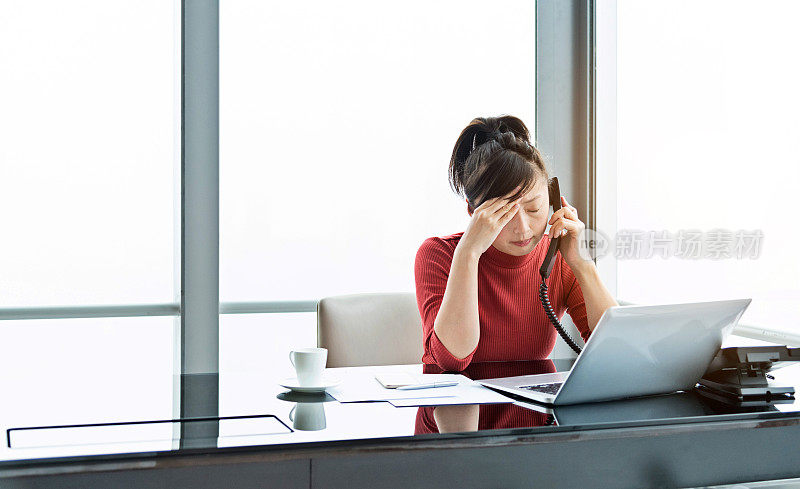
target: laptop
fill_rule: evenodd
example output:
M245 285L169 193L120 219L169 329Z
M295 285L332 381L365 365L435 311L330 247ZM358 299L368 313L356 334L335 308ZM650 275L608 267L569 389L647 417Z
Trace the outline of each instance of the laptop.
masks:
M594 402L665 393L692 389L705 372L725 339L731 332L750 303L751 299L731 300L680 304L613 306L606 310L570 371L503 378L477 380L484 386L545 404L562 405Z

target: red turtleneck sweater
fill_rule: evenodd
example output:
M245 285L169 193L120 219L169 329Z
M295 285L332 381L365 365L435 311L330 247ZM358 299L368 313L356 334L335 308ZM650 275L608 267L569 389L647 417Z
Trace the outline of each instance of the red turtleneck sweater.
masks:
M480 339L476 349L463 359L456 358L443 344L434 331L434 322L442 302L455 249L464 232L462 232L450 236L429 238L422 243L416 255L415 266L416 296L423 324L424 364L434 364L446 371L462 371L472 362L531 360L545 359L553 349L558 334L547 317L538 296L538 289L541 282L539 271L550 241L547 233L528 255L514 256L502 252L492 246L480 257L478 267L478 307L480 326ZM547 280L549 300L557 316L561 318L566 310L585 341L590 335L582 292L576 278L559 251L550 276Z

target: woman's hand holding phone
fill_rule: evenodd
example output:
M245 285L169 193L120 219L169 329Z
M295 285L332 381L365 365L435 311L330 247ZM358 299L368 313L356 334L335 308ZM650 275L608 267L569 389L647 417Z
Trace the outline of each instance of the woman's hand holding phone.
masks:
M479 258L493 243L503 228L514 216L519 210L522 197L513 201L509 201L504 197L498 197L486 201L476 208L472 215L471 220L457 247Z
M561 196L561 209L555 211L547 223L551 224L550 235L561 240L559 247L562 256L567 263L574 271L576 267L586 264L586 260L581 255L579 251L579 239L585 228L585 224L579 219L577 209L569 204L565 197Z

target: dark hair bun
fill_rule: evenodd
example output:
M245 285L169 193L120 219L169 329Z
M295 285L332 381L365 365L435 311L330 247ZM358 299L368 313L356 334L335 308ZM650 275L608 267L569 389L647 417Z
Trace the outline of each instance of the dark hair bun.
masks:
M463 130L456 143L451 159L451 163L463 164L471 152L479 146L489 141L496 140L501 141L506 133L530 145L530 136L528 128L519 118L508 115L497 117L480 117L473 119L467 127Z
M465 196L473 209L489 198L507 195L518 186L522 187L512 198L516 198L529 191L541 175L548 176L539 152L531 143L529 130L519 118L507 114L497 117L481 117L473 119L460 134L454 147L450 162L450 184L454 191L460 195Z

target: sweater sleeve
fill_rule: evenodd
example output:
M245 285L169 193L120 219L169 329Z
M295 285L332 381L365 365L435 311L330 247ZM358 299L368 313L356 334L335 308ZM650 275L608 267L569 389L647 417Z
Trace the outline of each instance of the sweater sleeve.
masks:
M587 341L592 331L588 328L588 319L583 295L579 284L572 270L563 259L561 259L562 271L562 280L564 296L564 302L567 308L567 312L578 329L583 340Z
M441 305L446 287L453 256L453 252L447 244L437 238L429 238L420 247L415 258L415 273L416 295L423 326L423 344L424 350L423 363L434 363L446 371L462 371L469 365L477 347L467 357L460 359L453 355L440 340L434 330L434 323Z

